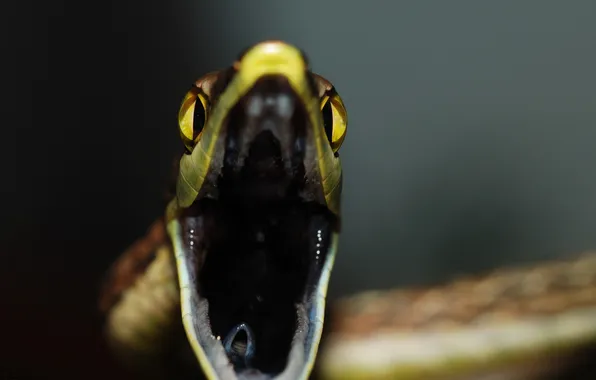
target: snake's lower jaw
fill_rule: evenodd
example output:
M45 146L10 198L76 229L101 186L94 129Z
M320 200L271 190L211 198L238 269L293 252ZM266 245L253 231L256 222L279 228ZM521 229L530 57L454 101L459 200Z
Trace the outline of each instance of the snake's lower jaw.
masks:
M288 257L279 257L280 250L275 251L276 256L256 249L250 253L229 249L219 252L207 252L203 247L216 245L203 239L217 234L206 230L214 217L208 206L190 217L173 220L167 226L174 245L179 279L183 322L189 342L207 378L228 380L243 379L306 379L312 371L323 327L326 293L337 245L338 236L325 216L315 213L302 215L302 231L295 235L306 238L294 242L292 247L300 246L300 252L284 252Z

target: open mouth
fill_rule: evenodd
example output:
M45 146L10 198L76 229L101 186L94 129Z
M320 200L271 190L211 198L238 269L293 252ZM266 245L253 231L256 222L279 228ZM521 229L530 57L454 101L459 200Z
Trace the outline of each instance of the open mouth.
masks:
M256 82L254 86L231 110L224 124L219 143L223 152L216 161L218 176L214 186L218 195L199 198L187 209L174 226L177 248L184 317L194 333L198 351L211 368L202 368L214 378L237 379L299 378L312 364L322 329L325 296L337 240L338 219L334 214L308 194L314 182L312 168L316 167L312 150L312 133L306 111L284 78L266 77Z

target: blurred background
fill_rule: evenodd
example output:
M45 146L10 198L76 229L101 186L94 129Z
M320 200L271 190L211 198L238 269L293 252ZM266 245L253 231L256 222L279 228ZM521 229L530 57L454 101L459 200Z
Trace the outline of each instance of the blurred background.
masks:
M255 1L247 2L156 1L56 2L8 2L3 17L4 96L2 138L3 195L0 278L0 378L122 379L127 375L112 361L102 344L96 300L102 276L114 259L162 213L172 165L181 149L176 122L177 107L190 84L202 74L229 65L243 48L266 38L284 39L306 50L315 71L334 82L350 114L348 134L341 152L344 166L343 233L329 298L367 289L435 283L460 274L574 254L596 247L596 148L595 2L465 2Z

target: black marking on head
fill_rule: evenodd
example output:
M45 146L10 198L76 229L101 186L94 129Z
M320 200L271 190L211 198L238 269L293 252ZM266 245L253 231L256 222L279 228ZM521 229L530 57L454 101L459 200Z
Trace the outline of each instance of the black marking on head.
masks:
M303 162L305 153L308 118L305 108L285 77L274 75L261 78L255 84L238 102L232 109L226 122L227 130L225 143L224 176L234 176L234 173L243 173L256 181L282 181L285 185L304 174Z

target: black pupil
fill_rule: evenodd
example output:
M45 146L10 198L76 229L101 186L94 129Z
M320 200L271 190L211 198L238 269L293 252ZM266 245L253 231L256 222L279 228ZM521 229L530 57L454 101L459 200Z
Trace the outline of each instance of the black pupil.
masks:
M329 99L323 108L322 113L324 126L327 137L330 143L332 142L333 120L333 116L331 104L331 100Z
M195 103L193 122L193 140L195 140L202 130L204 126L205 122L206 115L205 110L200 99L197 96Z

